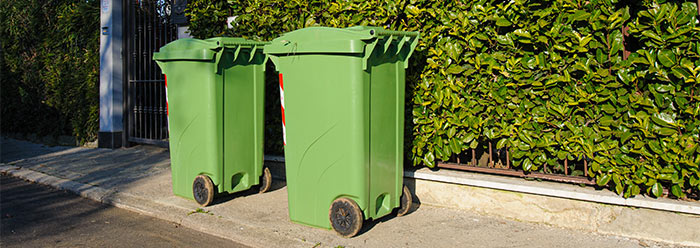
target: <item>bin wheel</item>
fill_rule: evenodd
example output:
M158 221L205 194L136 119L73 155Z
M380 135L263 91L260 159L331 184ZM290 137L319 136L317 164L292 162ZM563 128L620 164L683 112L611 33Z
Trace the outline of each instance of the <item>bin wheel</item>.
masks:
M208 206L213 201L214 195L214 186L212 180L208 176L204 175L199 175L194 179L193 186L193 195L196 202L202 206Z
M397 216L402 216L408 213L411 208L413 203L412 199L412 195L407 186L403 186L402 194L400 200L400 207L397 212Z
M268 167L265 167L264 166L262 175L260 177L259 183L260 181L259 188L259 193L263 193L267 192L270 188L271 187L272 179L271 173Z
M355 236L361 229L363 222L363 215L361 210L357 204L352 200L344 197L334 200L330 207L329 216L332 228L340 235L347 238Z

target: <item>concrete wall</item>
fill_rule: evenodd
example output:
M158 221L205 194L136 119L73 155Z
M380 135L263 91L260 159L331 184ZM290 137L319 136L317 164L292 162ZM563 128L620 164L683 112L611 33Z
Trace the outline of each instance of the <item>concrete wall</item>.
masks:
M413 191L418 201L423 204L461 209L467 211L514 220L535 223L580 230L667 242L684 245L700 246L700 216L666 211L620 206L553 197L462 185L419 179L407 178L406 182Z

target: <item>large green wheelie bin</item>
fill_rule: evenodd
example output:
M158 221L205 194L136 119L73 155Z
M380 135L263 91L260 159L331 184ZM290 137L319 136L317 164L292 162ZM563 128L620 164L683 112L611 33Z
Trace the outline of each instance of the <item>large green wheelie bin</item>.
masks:
M153 57L160 67L166 78L166 95L168 110L169 138L173 191L175 195L193 199L203 206L210 205L216 193L231 193L246 190L257 184L261 193L268 190L271 180L269 169L263 167L264 70L267 57L262 51L263 46L268 43L251 41L240 38L212 38L207 40L191 39L180 39L163 46Z
M407 213L411 202L410 191L403 185L405 77L405 69L419 38L416 32L391 31L380 28L359 26L347 28L310 27L287 33L272 41L264 50L279 71L285 141L285 154L289 212L291 221L317 227L331 229L346 237L354 236L360 229L365 219L376 219L392 212L397 207L399 216Z

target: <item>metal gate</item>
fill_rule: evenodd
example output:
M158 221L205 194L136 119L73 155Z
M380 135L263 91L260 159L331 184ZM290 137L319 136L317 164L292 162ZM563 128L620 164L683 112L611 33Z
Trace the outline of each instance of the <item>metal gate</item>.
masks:
M124 58L125 84L125 130L127 145L131 142L168 146L167 110L165 91L165 81L160 69L152 59L152 54L157 51L160 47L177 38L177 27L171 23L170 17L172 0L124 0L123 28L124 32L124 47L123 54Z

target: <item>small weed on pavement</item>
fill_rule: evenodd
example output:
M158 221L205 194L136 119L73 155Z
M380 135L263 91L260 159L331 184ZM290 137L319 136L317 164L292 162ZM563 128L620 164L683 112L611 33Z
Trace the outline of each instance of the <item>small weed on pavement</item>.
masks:
M212 213L210 213L210 211L202 209L203 208L197 208L196 210L192 211L187 214L188 216L192 214L199 213L207 214L211 215L215 215Z

